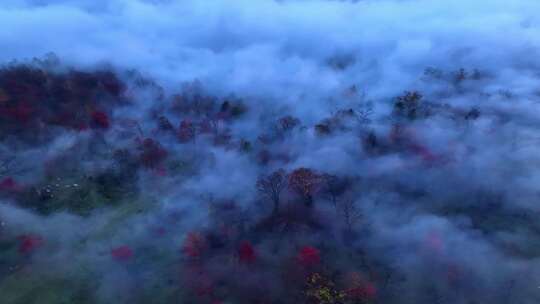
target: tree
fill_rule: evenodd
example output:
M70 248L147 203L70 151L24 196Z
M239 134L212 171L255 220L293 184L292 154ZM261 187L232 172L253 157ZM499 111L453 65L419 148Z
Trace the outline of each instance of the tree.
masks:
M178 137L181 142L184 143L194 140L196 133L194 123L187 119L181 122L179 128L178 133Z
M110 126L110 121L108 116L105 112L101 111L95 111L91 113L92 126L96 128L104 129L108 129Z
M273 214L277 214L279 211L280 201L280 197L281 193L287 184L285 171L282 169L280 169L267 176L263 176L259 178L256 185L259 192L269 198L273 204Z
M364 277L358 272L355 271L346 276L346 286L345 293L347 298L355 303L359 302L362 303L371 303L376 297L378 292L377 288L373 282Z
M297 259L300 264L301 265L305 267L318 266L321 262L321 255L320 250L315 247L311 246L305 246L301 248L300 249L297 255Z
M23 235L19 236L19 238L20 243L18 249L19 253L24 254L29 254L33 252L38 248L42 246L44 242L44 240L41 236L35 235Z
M306 206L312 206L313 202L313 196L320 188L322 180L321 176L312 170L307 168L298 168L292 172L289 176L288 180L289 188L302 197Z
M250 242L246 241L242 241L244 242L241 242L238 248L238 254L239 262L246 264L250 264L255 262L257 258L257 255L255 250L253 246Z
M174 127L168 118L164 116L160 116L158 119L158 128L161 130L165 131L169 131L174 130Z
M191 232L187 234L182 247L182 252L187 256L191 258L198 258L202 256L204 252L208 249L207 239L200 233L196 232Z
M408 118L406 119L412 120L417 119L419 115L421 110L421 101L423 97L418 91L406 91L403 95L396 98L396 102L394 105L394 113L399 117Z
M341 195L346 191L349 186L349 180L346 178L342 178L335 175L327 174L323 174L322 179L324 183L323 193L329 198L337 211L338 200Z
M140 160L143 165L148 168L155 168L161 164L166 158L168 154L167 150L162 147L160 143L150 138L145 138L139 148L140 152L141 150L140 156Z
M306 297L306 303L313 304L338 304L345 303L346 297L347 296L346 292L339 290L334 282L327 278L322 276L320 273L316 272L308 275L304 293Z
M370 131L361 138L361 140L362 146L366 153L370 154L371 155L375 155L381 152L382 148L382 145L375 132L374 131Z
M346 225L347 231L352 231L353 226L361 219L362 215L361 211L358 208L355 201L351 199L348 199L343 201L340 205L340 210L343 216L344 221Z
M283 132L285 132L289 131L293 129L300 124L300 120L298 118L288 115L287 116L281 117L278 121L278 129Z

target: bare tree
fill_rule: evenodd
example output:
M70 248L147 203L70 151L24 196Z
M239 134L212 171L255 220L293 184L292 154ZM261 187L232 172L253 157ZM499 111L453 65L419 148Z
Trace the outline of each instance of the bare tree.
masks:
M358 105L358 107L356 111L356 117L359 123L363 124L367 124L371 122L371 117L374 113L373 106L371 102L366 102Z
M354 225L360 220L362 216L361 212L356 204L356 201L355 201L351 199L345 199L340 205L340 210L343 216L347 229L347 230L351 231Z
M322 176L323 182L324 180L323 194L327 196L330 200L334 206L337 211L338 208L338 200L341 195L346 191L349 186L349 181L347 178L343 178L335 175L329 174L323 174Z
M256 185L259 192L269 198L273 204L273 214L277 214L279 211L280 201L280 197L281 193L287 184L286 174L283 169L280 169L267 176L263 176L259 178Z

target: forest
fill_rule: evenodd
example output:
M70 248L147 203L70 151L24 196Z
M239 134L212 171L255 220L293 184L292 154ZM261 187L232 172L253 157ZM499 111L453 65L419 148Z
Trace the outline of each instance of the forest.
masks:
M0 52L0 269L0 304L166 304L170 303L203 304L527 304L540 303L539 143L540 64L536 55L540 34L538 19L518 19L538 5L524 0L508 7L495 0L489 14L460 0L443 18L434 12L448 8L436 0L419 9L421 1L270 1L260 6L285 24L263 19L258 4L188 1L183 6L167 1L115 1L120 7L82 0L70 5L62 1L7 1L0 14L25 15L31 36L38 22L48 21L53 28L59 11L75 17L65 21L65 36L80 34L79 27L100 32L99 40L91 33L71 50L61 38L50 37L43 45L17 55L7 48ZM354 22L340 18L348 14L386 23L396 8L427 18L420 23L434 28L411 27L381 39L385 27L347 29ZM471 20L483 19L516 35L504 39L500 32L463 21L470 29L448 21L468 7ZM239 33L230 21L196 30L187 25L201 25L216 19L215 10L253 28L251 34ZM320 34L333 43L311 40L309 26L320 21ZM24 50L35 42L23 45L0 32L0 37ZM431 38L429 53L424 47L413 35ZM467 42L453 40L452 35L467 33ZM0 24L19 24L15 17ZM123 21L121 30L108 27ZM356 30L364 40L356 44ZM435 24L445 21L445 31Z

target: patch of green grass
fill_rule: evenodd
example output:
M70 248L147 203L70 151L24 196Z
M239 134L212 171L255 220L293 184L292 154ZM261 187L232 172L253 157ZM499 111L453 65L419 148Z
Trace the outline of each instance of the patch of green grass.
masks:
M43 276L39 276L21 272L8 277L0 282L0 303L5 304L86 304L100 303L93 297L95 287L87 281L79 279L67 278L58 278Z
M89 215L93 210L109 206L117 206L128 201L136 195L136 181L135 177L111 170L110 170L94 176L74 178L49 178L40 183L28 189L16 198L21 206L31 209L41 214L46 215L57 212L64 211L83 216Z

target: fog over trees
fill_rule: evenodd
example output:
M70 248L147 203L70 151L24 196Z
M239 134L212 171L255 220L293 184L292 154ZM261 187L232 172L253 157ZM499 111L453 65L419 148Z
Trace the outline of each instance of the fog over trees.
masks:
M504 1L382 0L344 1L316 0L183 0L2 0L0 7L0 304L182 303L191 304L535 304L540 302L540 109L540 2L531 0Z

